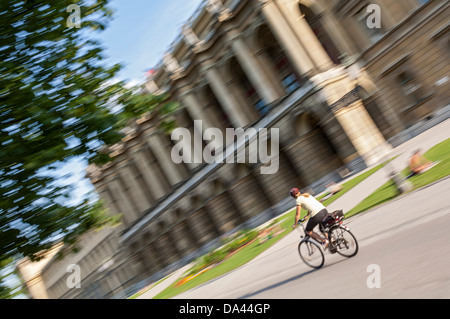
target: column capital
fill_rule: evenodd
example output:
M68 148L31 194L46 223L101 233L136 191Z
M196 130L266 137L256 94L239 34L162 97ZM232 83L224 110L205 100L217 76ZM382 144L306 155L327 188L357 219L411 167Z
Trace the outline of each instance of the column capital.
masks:
M219 0L207 0L206 9L209 12L213 14L217 15L217 17L218 21L222 22L228 19L231 15L231 13L229 9L225 7L221 1Z
M217 64L213 63L209 63L207 64L202 64L201 69L202 72L208 72L210 71L217 72Z
M165 53L163 59L162 59L164 64L167 71L172 74L177 74L184 70L183 69L179 64L175 57L170 52L166 52L168 53Z

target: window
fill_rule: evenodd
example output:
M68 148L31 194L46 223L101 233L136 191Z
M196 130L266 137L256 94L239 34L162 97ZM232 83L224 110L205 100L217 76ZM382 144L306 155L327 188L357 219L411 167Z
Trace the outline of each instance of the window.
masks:
M255 103L255 107L261 116L263 116L267 114L268 113L270 109L270 105L266 104L264 100L261 99Z
M395 77L398 83L403 94L411 103L416 104L420 102L424 99L425 95L423 93L423 89L420 83L419 84L409 71L403 71Z
M300 84L297 79L295 75L291 73L292 74L287 75L282 81L282 84L288 94L294 91L300 87Z
M270 110L270 106L260 97L258 93L255 89L252 84L244 73L240 73L240 82L245 91L246 96L248 101L250 105L253 105L257 112L258 112L259 116L264 116Z

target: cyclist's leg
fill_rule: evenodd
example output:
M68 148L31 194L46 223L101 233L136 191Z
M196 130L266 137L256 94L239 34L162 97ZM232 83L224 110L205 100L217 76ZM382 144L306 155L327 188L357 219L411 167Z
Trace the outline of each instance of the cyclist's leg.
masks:
M326 238L325 239L315 232L313 230L326 216L328 212L324 209L317 214L309 220L307 226L306 224L305 233L320 242L323 242Z
M319 230L322 235L327 239L329 239L329 235L325 230L322 224L320 222L319 225Z

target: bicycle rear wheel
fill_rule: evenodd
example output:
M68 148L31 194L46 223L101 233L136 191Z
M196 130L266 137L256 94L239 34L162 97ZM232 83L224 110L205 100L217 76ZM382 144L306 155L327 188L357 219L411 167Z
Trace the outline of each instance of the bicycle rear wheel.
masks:
M322 250L319 245L312 241L308 240L304 240L299 243L298 248L299 254L302 260L310 267L318 269L322 267L324 263L325 258Z
M359 250L359 246L357 241L354 235L350 231L343 227L336 227L329 230L330 238L330 244L336 249L338 254L349 258L355 256Z

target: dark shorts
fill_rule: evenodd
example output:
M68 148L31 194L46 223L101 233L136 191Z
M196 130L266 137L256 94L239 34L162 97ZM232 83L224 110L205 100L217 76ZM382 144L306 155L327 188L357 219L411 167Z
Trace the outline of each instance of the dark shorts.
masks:
M313 217L309 219L307 226L306 224L305 232L309 232L311 231L326 217L328 213L327 209L323 209Z

